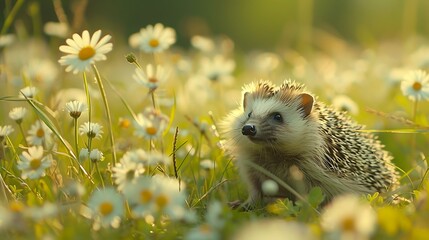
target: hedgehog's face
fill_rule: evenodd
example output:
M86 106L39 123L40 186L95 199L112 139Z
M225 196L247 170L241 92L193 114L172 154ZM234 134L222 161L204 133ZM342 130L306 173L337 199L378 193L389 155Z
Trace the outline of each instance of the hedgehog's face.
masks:
M299 94L292 98L286 101L276 95L266 98L256 96L251 93L244 93L243 112L237 123L236 129L240 130L243 137L248 139L252 143L263 146L281 146L290 149L302 143L308 122L308 118L312 110L314 100L312 96L305 93Z

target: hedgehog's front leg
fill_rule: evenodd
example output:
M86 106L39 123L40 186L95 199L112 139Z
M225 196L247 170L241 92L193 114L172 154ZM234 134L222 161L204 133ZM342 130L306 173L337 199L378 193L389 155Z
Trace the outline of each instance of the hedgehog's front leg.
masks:
M259 206L262 206L263 200L263 194L261 188L261 182L255 177L251 178L249 183L248 184L248 189L249 195L247 199L240 207L241 208L245 210L250 210L254 209Z
M249 171L248 167L244 165L245 164L239 164L238 169L240 173L240 175L246 184L246 185L249 195L246 201L236 200L238 201L230 202L229 204L233 209L250 210L262 204L263 200L263 196L261 186L261 182L259 178L259 177L254 175L254 172ZM237 161L241 163L243 162Z

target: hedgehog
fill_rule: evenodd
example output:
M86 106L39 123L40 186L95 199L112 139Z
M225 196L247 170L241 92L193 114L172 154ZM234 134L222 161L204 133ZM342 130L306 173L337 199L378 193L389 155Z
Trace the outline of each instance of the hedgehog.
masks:
M300 196L307 194L313 187L319 187L325 195L325 202L329 202L335 196L346 193L367 194L372 194L376 192L385 192L396 187L398 183L398 177L392 162L392 157L374 134L363 131L364 127L351 119L345 112L339 111L321 102L312 94L308 92L303 85L291 80L284 81L280 86L276 86L269 81L263 80L243 86L242 104L228 115L222 123L223 132L225 137L225 146L227 153L231 155L242 179L246 184L249 194L248 198L243 204L240 200L232 203L233 207L253 208L256 204L268 201L273 197L264 195L263 184L267 180L273 180L278 182L280 186L275 197L288 198L294 201ZM279 179L285 183L280 185Z

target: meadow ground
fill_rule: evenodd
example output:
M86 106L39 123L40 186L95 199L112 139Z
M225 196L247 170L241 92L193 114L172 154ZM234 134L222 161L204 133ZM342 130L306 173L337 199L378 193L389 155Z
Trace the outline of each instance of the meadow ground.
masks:
M416 37L406 41L381 41L373 49L357 46L325 31L315 31L314 36L319 41L309 50L301 51L286 47L271 51L236 51L233 40L225 36L192 36L189 49L175 46L177 30L159 23L143 26L140 31L129 36L127 43L115 42L115 35L101 30L72 32L65 23L45 23L43 37L21 32L7 34L14 22L13 7L7 16L0 37L0 233L10 239L103 239L260 239L269 237L273 239L424 239L429 233L429 185L427 180L429 75L426 71L429 63L429 46L427 40ZM225 138L218 125L229 112L240 104L243 84L266 78L278 84L289 78L302 83L323 102L331 104L340 111L347 111L351 118L367 126L366 131L374 132L392 155L400 177L400 187L386 193L363 196L353 195L340 196L324 207L320 205L324 198L320 189L314 188L303 199L296 202L280 199L266 206L249 211L240 211L229 208L228 202L247 199L247 192L239 177L232 158L224 152ZM395 204L387 200L392 195L400 196L403 200ZM269 187L276 188L276 183L270 183Z

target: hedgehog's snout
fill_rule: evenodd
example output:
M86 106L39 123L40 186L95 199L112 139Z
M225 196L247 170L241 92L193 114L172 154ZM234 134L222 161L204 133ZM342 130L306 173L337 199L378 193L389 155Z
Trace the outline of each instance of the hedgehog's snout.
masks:
M255 136L257 132L255 125L247 124L243 126L242 130L242 134L246 136Z

